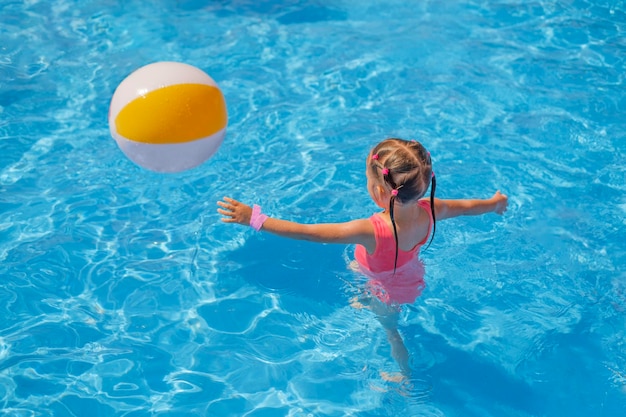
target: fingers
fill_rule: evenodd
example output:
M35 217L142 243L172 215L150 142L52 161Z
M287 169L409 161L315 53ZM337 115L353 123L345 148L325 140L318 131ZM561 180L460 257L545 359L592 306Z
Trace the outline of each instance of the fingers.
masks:
M228 214L233 213L235 209L234 205L225 202L219 201L218 200L217 205L221 207L217 209L218 213L223 214Z
M224 201L217 201L217 205L222 208L217 208L217 212L225 217L221 219L223 223L224 222L228 223L235 222L234 215L235 217L235 205L236 201L228 197L223 198Z
M226 203L218 200L217 205L225 209L232 211L234 208L235 207L231 204ZM222 209L218 209L218 213L220 210Z
M249 224L249 220L250 216L246 211L251 210L247 205L240 202L234 199L224 196L222 201L217 201L218 209L217 207L217 212L223 216L225 216L221 218L221 222L228 223Z
M231 206L235 206L240 203L238 201L226 196L224 198L223 196L223 201L218 201L217 204L223 207Z
M235 214L234 213L233 211L229 211L221 209L217 209L217 212L222 215L226 216L231 217Z
M236 209L241 203L229 197L223 197L223 201L219 201L218 200L217 205L233 213ZM218 209L218 212L220 212L220 209Z
M501 193L501 191L497 190L494 194L492 198L495 199L496 203L495 210L494 208L495 213L500 215L505 214L503 213L507 211L508 201L508 196L505 194Z

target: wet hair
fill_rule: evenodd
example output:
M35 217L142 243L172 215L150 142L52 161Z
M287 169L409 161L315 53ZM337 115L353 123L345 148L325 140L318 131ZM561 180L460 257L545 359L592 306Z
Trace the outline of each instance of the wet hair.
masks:
M373 148L368 159L368 165L375 177L380 178L391 188L392 194L389 204L389 212L393 228L396 248L394 266L394 274L397 266L398 252L399 245L396 225L394 217L394 205L396 201L406 203L418 200L423 197L430 186L430 204L433 221L433 231L427 249L434 238L436 221L435 216L434 200L436 187L436 180L433 172L430 154L420 142L394 138L390 138L381 142Z

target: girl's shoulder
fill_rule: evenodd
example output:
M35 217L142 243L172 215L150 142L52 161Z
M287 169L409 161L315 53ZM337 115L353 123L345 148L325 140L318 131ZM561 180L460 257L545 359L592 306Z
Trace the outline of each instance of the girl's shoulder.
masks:
M334 225L337 229L349 230L352 234L361 235L365 234L365 235L373 233L373 220L372 218L377 215L373 214L370 218L361 218L352 220L347 222Z
M431 205L430 198L423 198L418 200L417 205L429 211L431 210Z

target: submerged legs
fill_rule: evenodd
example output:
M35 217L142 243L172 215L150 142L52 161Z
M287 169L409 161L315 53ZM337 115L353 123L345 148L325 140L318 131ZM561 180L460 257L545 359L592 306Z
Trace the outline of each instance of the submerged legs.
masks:
M408 351L400 334L399 333L397 328L392 329L386 328L387 337L389 342L391 346L391 352L392 356L399 366L403 375L410 379L411 374L411 370L409 364L409 355Z
M392 356L399 366L403 375L409 379L411 375L411 371L409 363L409 353L398 330L399 310L393 306L390 306L373 297L371 301L370 307L385 330L389 342L391 347L391 352Z

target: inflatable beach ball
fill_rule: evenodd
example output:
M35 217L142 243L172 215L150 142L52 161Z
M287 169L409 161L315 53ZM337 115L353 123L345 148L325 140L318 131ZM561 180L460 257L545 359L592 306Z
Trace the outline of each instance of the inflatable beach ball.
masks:
M214 80L206 73L191 65L174 62L157 62L139 68L122 81L114 92L109 109L109 126L111 134L126 156L140 166L156 172L178 172L193 168L204 162L216 152L223 141L227 125L227 113L226 104L221 91Z

